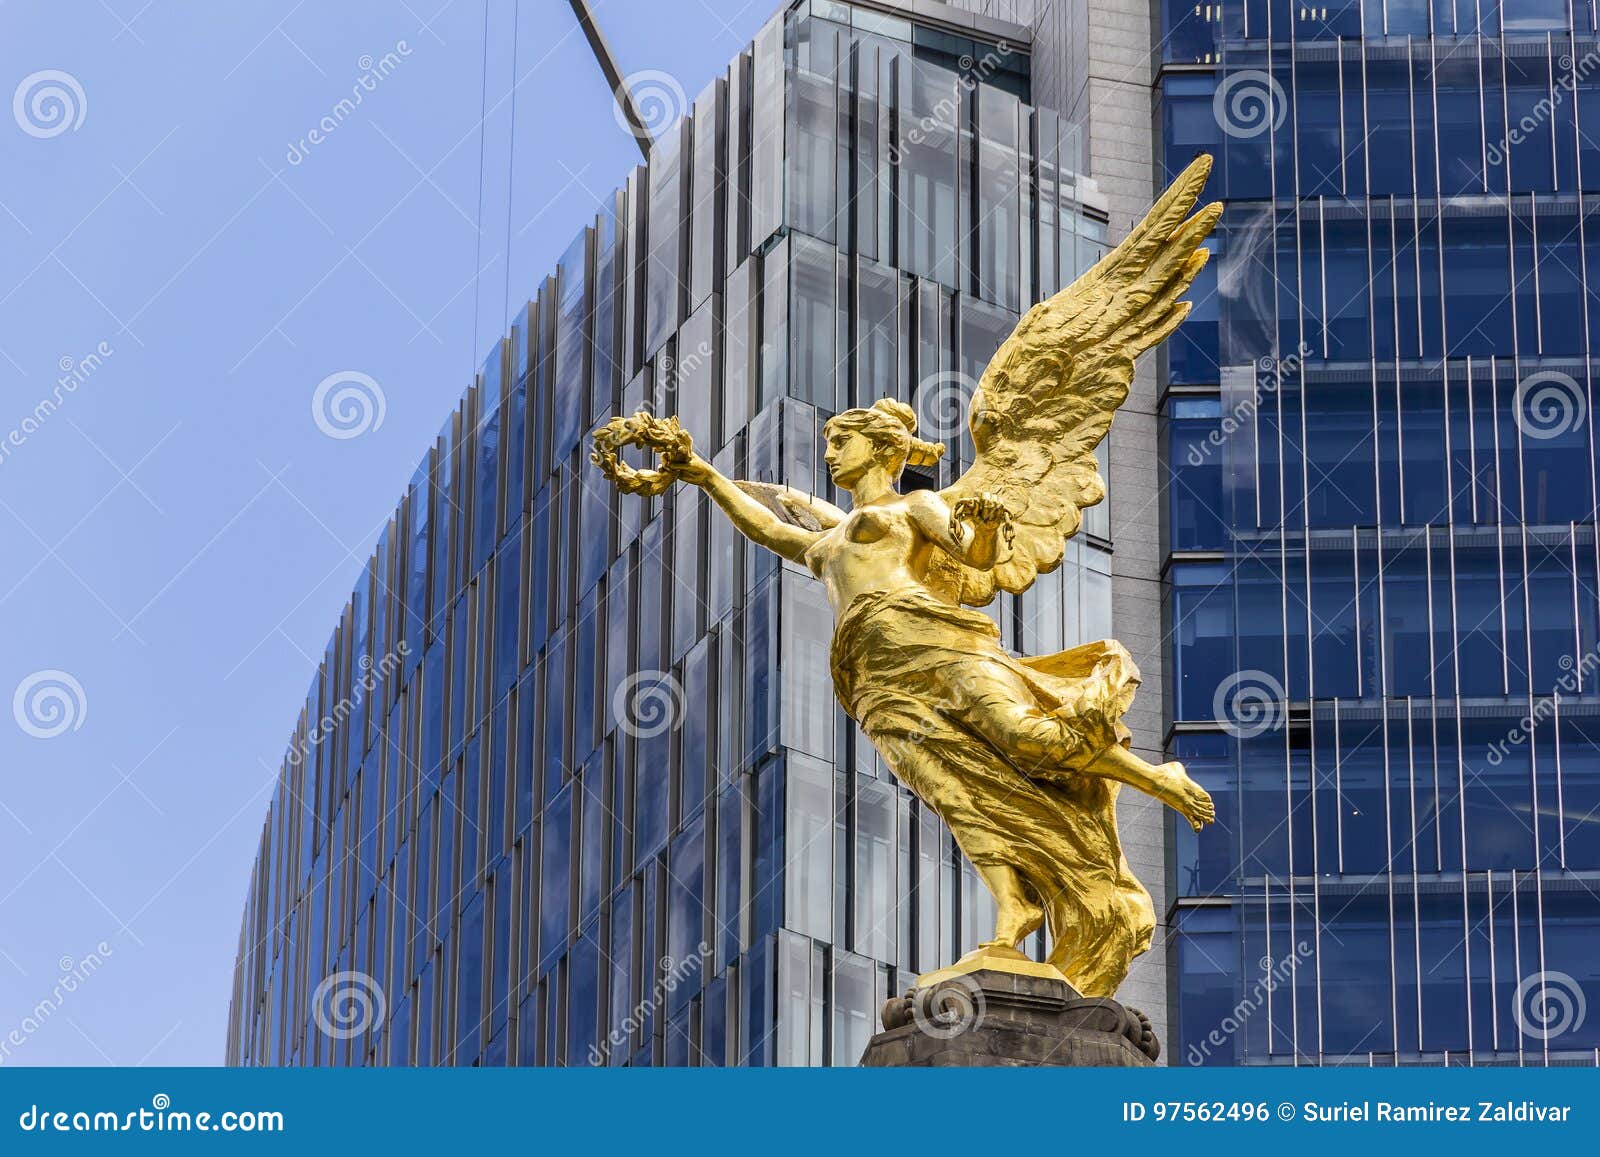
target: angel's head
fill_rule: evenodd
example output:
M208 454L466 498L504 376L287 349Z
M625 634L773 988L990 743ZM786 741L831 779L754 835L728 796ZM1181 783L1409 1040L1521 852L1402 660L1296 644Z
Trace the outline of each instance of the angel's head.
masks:
M846 489L853 488L873 466L883 467L891 479L897 479L906 465L922 466L936 463L946 449L943 445L914 438L917 422L915 413L907 404L891 399L881 399L869 408L856 408L840 413L826 423L823 434L827 444L825 461L836 484Z

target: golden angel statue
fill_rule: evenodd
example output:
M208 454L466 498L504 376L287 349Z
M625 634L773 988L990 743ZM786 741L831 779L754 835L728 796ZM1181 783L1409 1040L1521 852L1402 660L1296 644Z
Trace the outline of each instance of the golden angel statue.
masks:
M750 540L806 567L823 582L836 615L830 661L838 701L876 746L895 775L943 820L997 902L996 928L980 952L1020 960L1023 939L1047 922L1051 945L1048 962L1085 996L1111 996L1151 939L1156 922L1150 897L1125 863L1114 807L1120 784L1137 788L1178 810L1197 829L1214 819L1214 803L1178 762L1151 765L1129 750L1130 734L1122 722L1140 674L1120 643L1103 640L1050 656L1015 657L1002 648L995 622L977 611L1002 590L1019 593L1062 563L1065 541L1105 493L1094 453L1129 391L1135 358L1177 330L1191 306L1181 297L1210 256L1202 244L1220 217L1220 204L1190 215L1211 168L1205 156L1188 168L1122 243L1068 288L1029 310L989 363L970 402L969 424L976 452L973 466L947 490L898 493L896 481L905 465L932 463L945 447L917 440L912 408L891 399L841 413L827 421L825 461L835 484L851 496L849 512L785 487L729 480L695 452L676 421L640 413L597 430L593 460L623 491L659 494L679 480L701 487ZM616 451L640 443L660 455L661 469L634 469Z

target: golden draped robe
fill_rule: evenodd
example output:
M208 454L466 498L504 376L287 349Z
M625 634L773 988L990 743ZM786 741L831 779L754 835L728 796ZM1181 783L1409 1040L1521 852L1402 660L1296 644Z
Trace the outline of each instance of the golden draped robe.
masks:
M962 852L975 864L1009 866L1020 874L1045 911L1052 944L1050 959L1085 996L1111 996L1134 958L1149 947L1156 923L1151 898L1127 866L1115 825L1116 781L1080 772L1113 743L1128 743L1129 733L1120 722L1139 683L1139 672L1126 651L1115 640L1093 643L1049 656L1018 658L1003 651L995 622L978 612L945 603L924 589L864 593L850 604L836 626L830 655L836 693L844 709L862 727L899 779L946 822ZM1054 733L1062 758L1051 767L1025 768L966 722L987 703L1022 703L1038 708L1030 724Z

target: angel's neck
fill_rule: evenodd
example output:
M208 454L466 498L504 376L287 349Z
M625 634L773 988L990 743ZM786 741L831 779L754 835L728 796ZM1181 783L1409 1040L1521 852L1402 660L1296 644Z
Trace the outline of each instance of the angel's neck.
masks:
M875 469L865 477L851 490L852 506L858 508L893 500L897 495L892 478L888 476L887 472Z

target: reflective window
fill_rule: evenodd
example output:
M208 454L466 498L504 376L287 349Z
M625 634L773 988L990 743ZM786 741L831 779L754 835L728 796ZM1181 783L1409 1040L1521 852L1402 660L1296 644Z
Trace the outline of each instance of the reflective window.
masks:
M664 343L679 323L681 298L684 291L680 228L682 210L681 133L675 128L657 140L653 147L649 172L649 244L647 268L646 356L651 355Z
M963 98L953 73L919 62L901 70L901 178L904 198L900 233L907 245L906 264L911 272L956 288L957 250L949 243L956 235L957 173L956 149L957 135L952 120L952 110L962 109Z
M791 75L793 144L785 146L789 154L789 218L799 231L831 242L835 236L835 159L837 154L836 135L840 119L836 104L836 73L839 66L840 32L831 25L820 21L800 21L794 51L796 67Z
M1176 63L1211 63L1215 61L1216 43L1224 5L1199 2L1195 0L1163 0L1162 44L1166 61Z
M545 809L540 828L540 839L542 851L540 921L540 968L548 968L565 949L569 932L570 915L572 794L570 788L559 792Z
M456 982L456 1041L451 1063L465 1065L475 1064L482 1046L483 952L483 894L475 894L463 910L460 928L456 941L458 952Z
M1238 847L1242 834L1239 823L1236 754L1230 737L1224 734L1187 734L1176 737L1173 755L1184 763L1189 774L1211 794L1217 810L1217 821L1199 833L1174 813L1169 820L1175 843L1179 893L1190 897L1230 891L1236 886Z
M564 255L558 268L558 299L555 305L555 355L551 402L552 427L550 435L551 454L556 459L564 458L578 439L587 401L587 328L589 321L589 254L591 239L587 231L577 237Z
M1226 546L1226 521L1223 509L1223 476L1220 399L1214 398L1176 398L1169 403L1167 428L1169 544L1171 550L1216 550Z
M1232 1065L1240 1062L1239 1022L1233 1017L1240 961L1239 937L1231 908L1191 908L1179 910L1177 936L1179 1037L1184 1045L1180 1063L1191 1066Z
M1214 719L1216 693L1226 678L1235 672L1232 593L1230 589L1228 568L1209 564L1188 564L1172 568L1174 686L1176 693L1175 718L1186 720Z
M793 395L829 410L835 408L835 324L838 314L835 299L837 280L835 252L832 247L797 236L792 242L790 271L791 315L789 329L792 344L791 351L790 390Z

